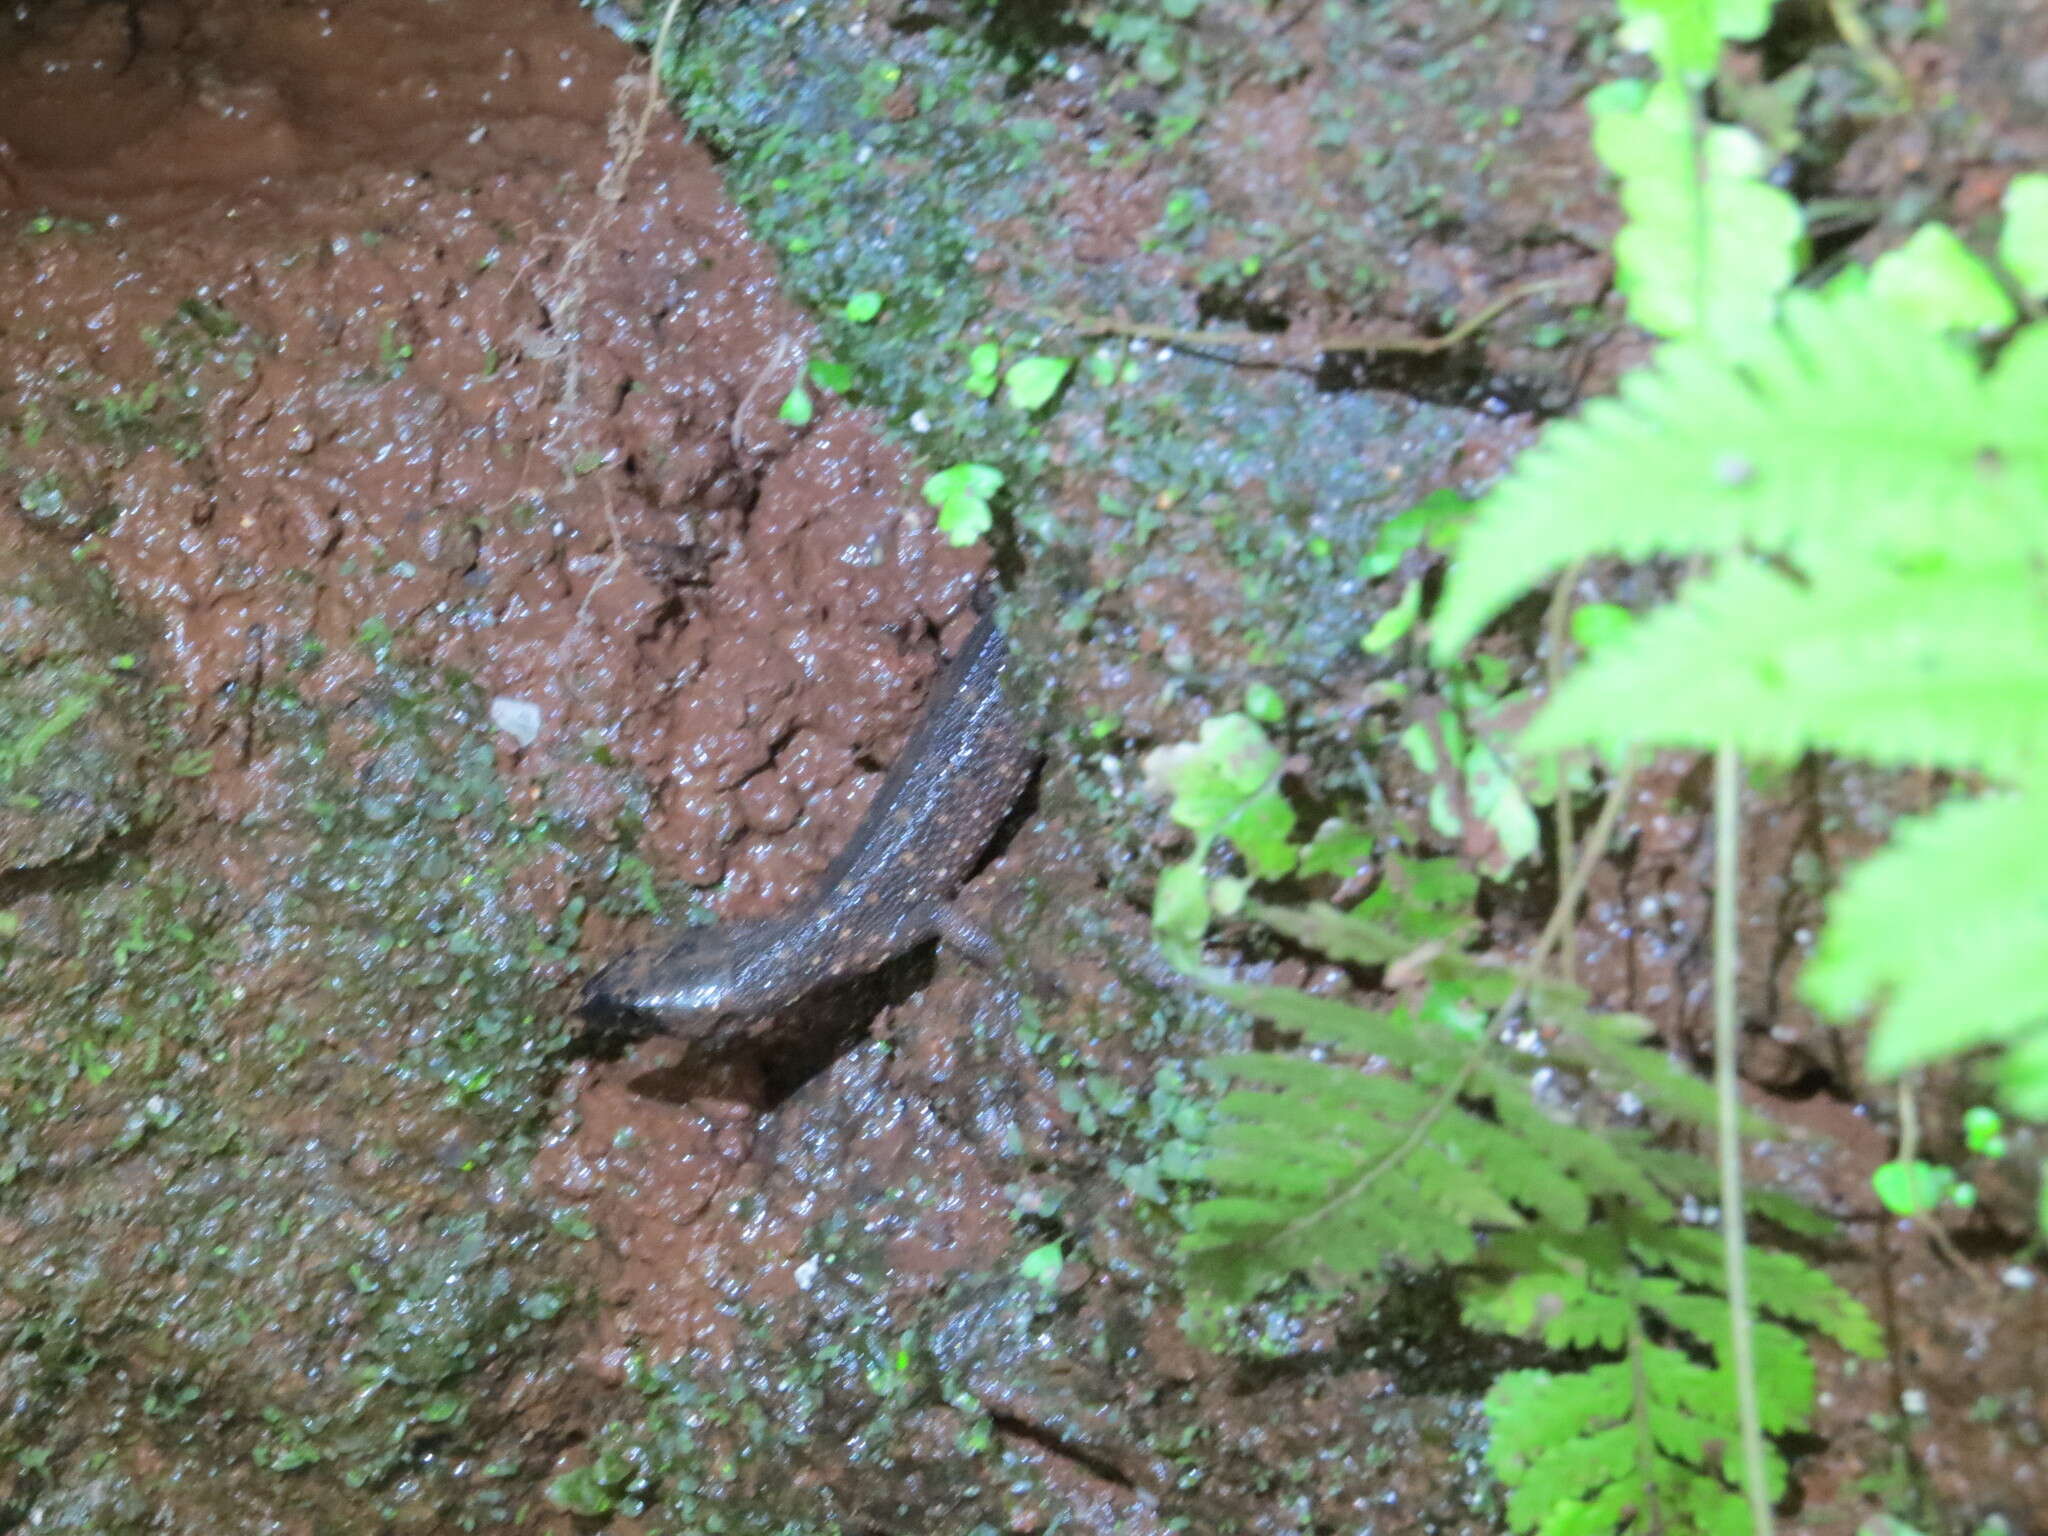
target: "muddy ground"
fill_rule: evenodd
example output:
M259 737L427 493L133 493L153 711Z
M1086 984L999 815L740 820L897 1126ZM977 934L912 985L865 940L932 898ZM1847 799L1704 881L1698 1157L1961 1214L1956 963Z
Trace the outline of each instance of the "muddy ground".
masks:
M1475 1398L1504 1360L1423 1276L1354 1313L1250 1317L1238 1349L1198 1346L1182 1326L1172 1180L1206 1101L1194 1063L1248 1037L1242 1019L1160 988L1144 963L1148 882L1172 846L1136 759L1265 684L1318 795L1423 820L1358 633L1392 592L1357 569L1376 527L1436 487L1481 488L1542 423L1643 356L1606 287L1616 209L1587 152L1582 94L1620 68L1606 0L1203 8L1187 18L917 0L699 8L682 17L684 127L648 94L637 8L591 17L562 0L54 0L0 19L0 718L8 741L0 873L0 1528L105 1532L479 1530L1495 1532ZM1880 1511L1944 1532L2048 1530L2048 1291L2016 1242L2032 1192L1997 1186L1949 1253L1880 1213L1866 1181L1893 1145L1892 1101L1788 993L1826 878L1931 790L1809 765L1753 794L1747 964L1752 1096L1795 1127L1755 1167L1843 1219L1831 1267L1886 1324L1881 1367L1823 1357L1823 1414L1798 1461L1789 1527L1846 1534ZM768 912L800 899L847 837L992 574L1017 644L1017 693L1049 755L1036 796L965 900L1007 948L995 974L926 952L829 1005L769 1061L707 1074L665 1042L589 1031L572 1014L579 977L658 920ZM1922 217L1981 218L2014 167L2048 159L2048 7L1955 5L1940 33L1885 19L1918 106L1894 110L1820 16L1799 9L1729 78L1828 218L1824 260L1880 250ZM1706 983L1702 780L1679 761L1646 775L1577 941L1589 986L1698 1053ZM1010 490L988 543L952 548L917 489L931 469L973 458L1001 467ZM1082 360L1055 409L1029 414L962 386L973 345ZM783 408L810 359L846 366L805 422ZM1541 914L1503 886L1489 939L1511 953ZM1930 1133L1951 1152L1960 1091L1932 1084ZM1444 332L1498 304L1495 321L1453 347Z

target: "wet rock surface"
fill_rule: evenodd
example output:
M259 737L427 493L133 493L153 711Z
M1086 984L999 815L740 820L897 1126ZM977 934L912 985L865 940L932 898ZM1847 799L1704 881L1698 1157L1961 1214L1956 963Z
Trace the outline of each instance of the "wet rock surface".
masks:
M145 636L95 580L92 568L73 565L60 545L18 525L0 553L0 743L0 872L19 874L82 858L138 826L154 798L143 762L149 719L145 685L137 673L137 649Z

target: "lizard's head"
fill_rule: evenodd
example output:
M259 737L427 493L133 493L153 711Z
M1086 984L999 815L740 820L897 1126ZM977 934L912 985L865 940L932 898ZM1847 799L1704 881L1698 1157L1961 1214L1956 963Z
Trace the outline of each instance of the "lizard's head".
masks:
M737 1022L777 1010L791 1001L778 943L788 924L774 918L736 920L683 931L668 943L636 949L612 961L593 976L583 990L580 1006L585 1015L600 1023L636 1017L668 1034L713 1045Z

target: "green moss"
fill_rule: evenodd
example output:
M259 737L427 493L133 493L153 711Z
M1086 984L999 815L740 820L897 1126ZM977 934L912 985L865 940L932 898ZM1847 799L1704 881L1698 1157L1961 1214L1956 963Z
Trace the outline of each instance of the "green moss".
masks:
M277 687L257 704L256 729L297 747L272 766L295 785L284 822L237 833L262 839L264 867L226 878L200 845L118 853L91 881L65 881L15 901L0 947L0 1010L34 1024L0 1041L0 1214L24 1234L0 1283L0 1380L14 1405L0 1443L19 1471L0 1509L115 1531L128 1516L101 1502L90 1466L149 1448L181 1477L180 1510L216 1505L237 1526L264 1508L326 1509L339 1521L374 1493L396 1528L474 1528L510 1516L520 1484L475 1486L457 1469L468 1461L516 1461L521 1437L501 1403L506 1381L566 1371L559 1333L580 1317L574 1247L520 1191L568 1023L534 974L574 940L574 923L546 923L509 892L522 863L555 838L553 827L514 816L493 775L475 689L393 665L374 696L367 760L332 750L329 722Z

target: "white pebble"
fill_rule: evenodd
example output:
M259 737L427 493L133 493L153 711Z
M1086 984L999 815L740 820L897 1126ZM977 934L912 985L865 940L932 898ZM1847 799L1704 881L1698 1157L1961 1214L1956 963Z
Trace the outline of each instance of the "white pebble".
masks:
M503 696L492 698L488 713L493 726L514 738L522 747L531 746L541 732L542 716L539 707L530 701Z

